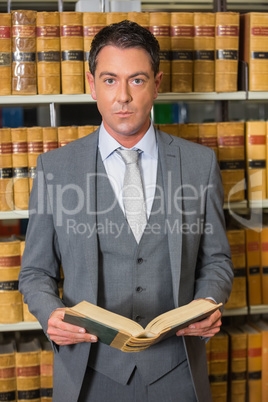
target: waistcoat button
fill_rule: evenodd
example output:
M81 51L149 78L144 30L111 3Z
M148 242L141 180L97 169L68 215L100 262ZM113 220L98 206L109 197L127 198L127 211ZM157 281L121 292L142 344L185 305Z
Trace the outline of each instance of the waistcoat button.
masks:
M139 286L136 288L137 293L138 292L142 292L143 290L143 288Z
M142 258L138 258L137 260L138 264L142 264L143 263L143 259Z

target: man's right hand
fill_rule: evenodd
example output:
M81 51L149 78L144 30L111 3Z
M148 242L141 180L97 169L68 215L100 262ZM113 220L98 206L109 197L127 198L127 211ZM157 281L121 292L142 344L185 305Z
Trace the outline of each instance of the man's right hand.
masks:
M63 322L65 312L65 308L60 308L54 311L53 311L48 321L48 328L47 333L52 341L59 345L69 345L84 342L89 342L91 343L99 341L97 337L88 333L87 333L85 329L68 323Z

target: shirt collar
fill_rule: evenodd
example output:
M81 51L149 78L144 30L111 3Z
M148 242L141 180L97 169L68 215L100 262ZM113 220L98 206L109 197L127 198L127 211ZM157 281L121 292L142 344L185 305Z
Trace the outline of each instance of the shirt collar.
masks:
M132 149L139 149L145 154L154 159L157 159L158 155L158 151L155 133L154 127L152 121L148 130L142 138ZM102 160L103 161L109 157L114 151L120 147L122 147L120 143L115 140L106 130L102 122L100 127L99 134L99 140L98 145L100 152Z

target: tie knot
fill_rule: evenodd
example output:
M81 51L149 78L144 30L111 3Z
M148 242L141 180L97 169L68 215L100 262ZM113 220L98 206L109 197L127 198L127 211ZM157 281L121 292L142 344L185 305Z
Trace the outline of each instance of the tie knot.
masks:
M138 163L139 151L140 150L132 150L118 149L117 151L121 156L123 160L126 165L129 164L136 164Z

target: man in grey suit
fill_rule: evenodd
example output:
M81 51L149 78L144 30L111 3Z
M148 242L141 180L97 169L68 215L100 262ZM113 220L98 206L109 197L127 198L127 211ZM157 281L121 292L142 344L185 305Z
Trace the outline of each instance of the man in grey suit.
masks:
M210 298L212 303L226 302L230 294L233 277L229 246L227 241L222 207L223 195L219 170L214 150L168 135L155 129L150 120L150 112L162 78L159 68L159 44L149 31L134 23L126 21L103 28L96 36L92 44L89 60L90 70L88 77L92 93L103 119L101 126L96 132L56 150L42 155L38 158L37 172L30 198L30 216L20 276L20 289L31 312L37 317L54 348L54 377L53 402L95 402L198 401L207 402L211 400L206 361L205 339L219 332L222 313L218 310L206 319L192 325L147 350L137 353L125 353L98 342L96 337L73 325L63 322L65 308L85 300L137 321L143 326L159 314L202 298ZM128 163L124 159L121 150L137 154L143 184L145 223L142 227L143 233L137 237L128 220L124 182ZM64 272L63 298L59 298L58 287L61 264Z

